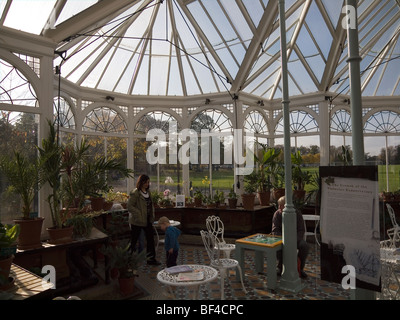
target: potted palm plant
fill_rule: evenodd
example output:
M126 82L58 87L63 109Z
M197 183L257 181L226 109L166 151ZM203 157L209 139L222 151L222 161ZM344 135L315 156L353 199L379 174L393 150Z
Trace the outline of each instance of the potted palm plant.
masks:
M53 224L53 228L47 228L52 242L58 243L72 240L73 227L65 225L68 217L62 213L68 211L62 210L61 204L63 200L69 204L75 198L79 199L78 208L82 206L85 196L94 196L100 193L105 193L109 191L106 174L108 170L117 170L123 177L131 176L132 170L125 168L114 159L105 160L104 156L94 160L87 155L88 147L84 141L75 147L62 146L58 142L55 126L49 120L49 133L48 137L42 140L42 146L39 150L42 165L41 170L42 179L50 185L51 191L47 198L49 205ZM102 204L99 210L103 208ZM61 231L62 235L58 235Z
M250 175L246 175L245 177L244 192L241 196L242 198L243 208L246 210L254 210L254 205L255 193L257 189L257 183L256 185L257 177L256 172L252 172Z
M283 162L281 158L281 150L275 150L275 151L278 155L271 161L270 166L270 170L271 182L273 187L273 191L274 199L276 201L281 197L285 195L284 178L285 175L284 170L284 166Z
M19 152L15 151L13 157L11 158L3 156L0 161L0 169L6 177L9 183L8 189L20 196L22 204L22 217L13 221L20 225L20 234L18 240L18 248L22 250L36 248L41 246L41 231L44 218L40 217L31 217L32 204L35 197L36 193L42 186L42 181L39 174L41 166L41 161L37 158L33 159L29 159Z
M258 155L254 155L255 162L258 167L258 182L257 180L258 188L258 195L260 203L263 207L269 205L270 200L270 196L272 184L270 180L270 175L272 171L271 169L274 165L276 160L279 156L280 152L278 152L273 148L268 148L266 144L263 144L259 142L258 143L262 148Z
M123 177L132 177L133 171L124 167L120 162L113 158L107 159L104 157L100 157L96 159L91 159L86 155L77 165L75 170L73 170L73 184L76 186L75 191L81 195L90 197L92 208L92 210L97 211L103 210L104 200L103 194L104 195L111 190L107 180L107 172L111 171L118 172L119 175ZM97 207L96 199L101 199Z
M66 219L62 214L62 209L61 205L62 199L63 189L61 188L63 168L63 147L59 145L55 125L50 121L48 121L49 129L48 137L42 140L42 146L38 148L42 165L41 168L41 176L44 182L48 183L51 189L50 193L48 194L47 201L49 204L53 227L47 228L50 238L50 242L55 243L71 242L72 240L73 227L64 225Z
M306 184L310 183L312 176L310 172L302 169L303 164L303 160L299 151L291 154L292 170L292 181L294 185L293 198L296 200L304 201L305 195L306 194L305 187Z
M233 187L232 187L228 195L228 205L230 209L235 209L237 205L238 196L237 196L236 192L235 192Z
M12 262L16 251L16 247L15 242L17 241L20 230L20 225L17 224L13 225L8 224L4 225L0 223L0 290L5 288L13 281L9 277Z

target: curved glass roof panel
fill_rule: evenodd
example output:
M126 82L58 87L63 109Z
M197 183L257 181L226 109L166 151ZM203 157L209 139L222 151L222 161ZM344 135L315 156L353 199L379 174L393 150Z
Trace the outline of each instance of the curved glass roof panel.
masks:
M238 94L242 92L252 94L264 99L281 98L280 37L278 2L274 0L116 0L0 0L0 25L49 38L57 43L57 51L65 53L62 58L56 54L54 58L54 65L61 66L62 77L81 86L130 95L171 96L186 96L216 93ZM342 9L345 4L344 0L294 1L285 1L286 27L289 78L289 95L298 95L316 92L328 92L349 94L347 35L342 25L345 18ZM362 87L363 96L388 96L399 95L400 23L400 6L397 0L374 1L370 0L358 0L359 45Z

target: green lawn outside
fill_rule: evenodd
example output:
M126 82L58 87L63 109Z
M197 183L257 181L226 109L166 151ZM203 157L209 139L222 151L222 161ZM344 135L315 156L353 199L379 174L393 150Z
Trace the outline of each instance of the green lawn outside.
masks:
M218 171L213 171L213 190L220 190L229 191L233 184L234 180L233 169L221 169ZM201 183L207 175L208 180L210 179L208 170L204 170L200 172L195 171L191 170L189 174L190 176L190 180L193 188L200 188L208 191L207 184ZM400 189L400 165L389 165L389 191L395 191ZM386 165L379 165L378 170L379 192L386 191ZM308 167L304 169L314 174L319 172L319 167ZM171 189L176 189L177 183L175 180L171 186L170 184ZM306 190L308 191L314 187L310 185L306 185ZM164 175L161 180L165 179ZM163 190L163 186L159 189ZM156 179L155 176L153 181Z

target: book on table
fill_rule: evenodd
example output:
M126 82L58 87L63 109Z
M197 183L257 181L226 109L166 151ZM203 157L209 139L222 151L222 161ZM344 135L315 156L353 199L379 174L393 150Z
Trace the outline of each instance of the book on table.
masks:
M171 274L175 274L184 273L193 272L193 269L190 267L186 265L180 265L171 267L165 269L165 271Z
M192 271L194 272L183 273L179 273L177 277L177 281L199 281L204 279L204 273L200 271Z

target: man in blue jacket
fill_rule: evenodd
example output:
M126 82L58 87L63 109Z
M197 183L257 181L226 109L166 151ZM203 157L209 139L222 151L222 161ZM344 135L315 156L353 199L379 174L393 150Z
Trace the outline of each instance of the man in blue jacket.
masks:
M157 221L160 227L165 233L165 239L166 261L167 267L177 266L177 256L178 258L179 246L178 238L182 232L175 227L171 226L168 218L164 216Z

